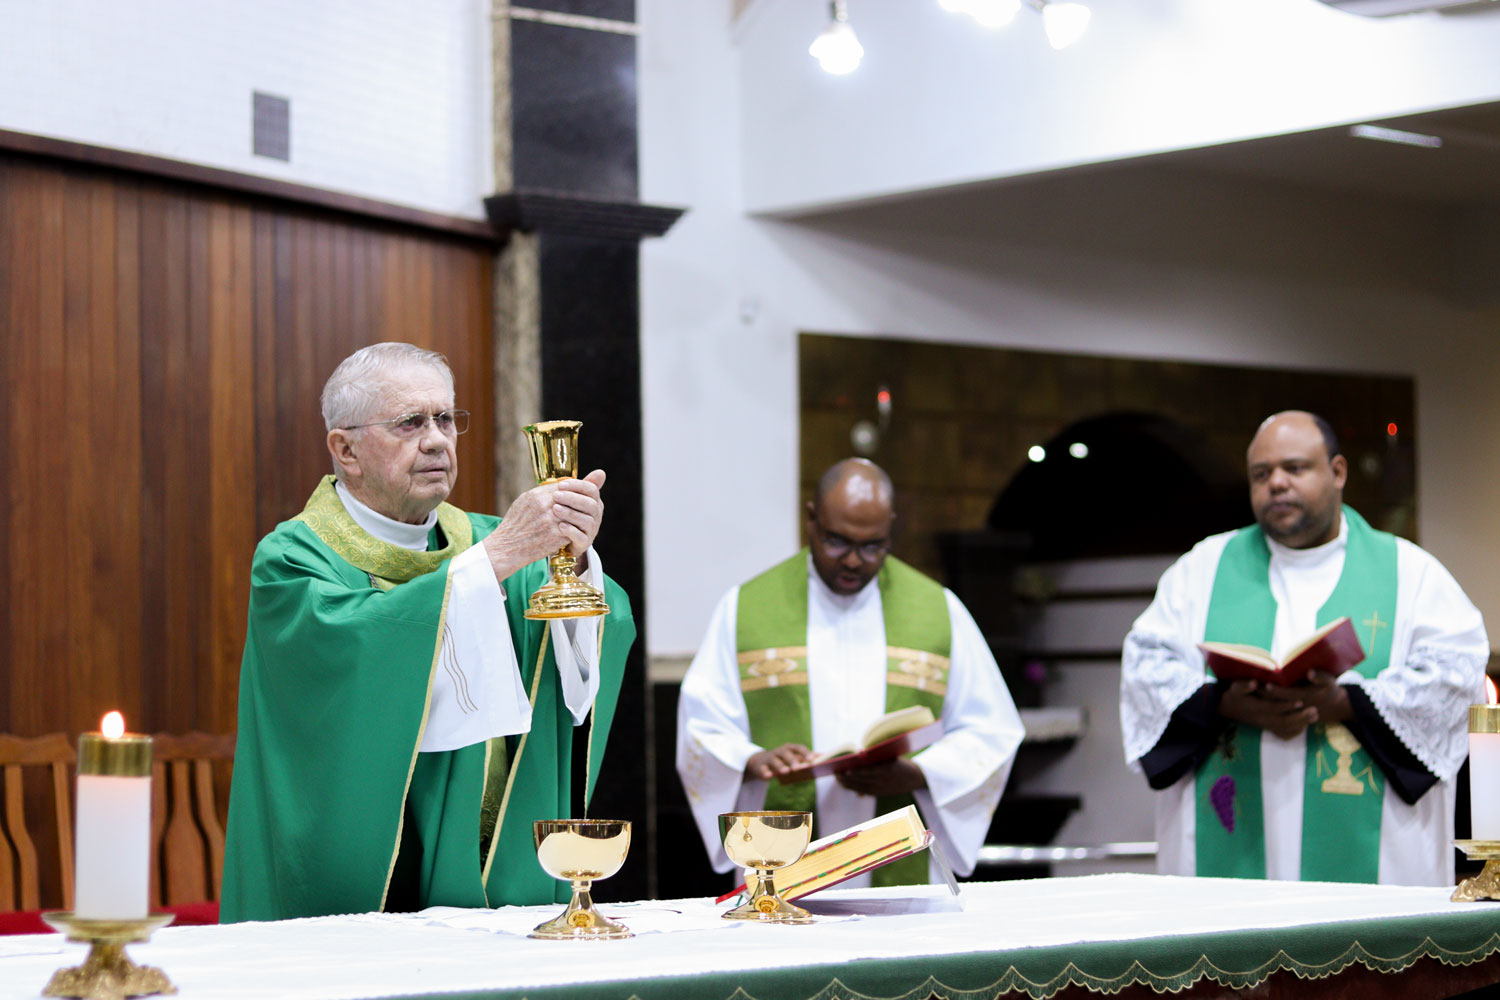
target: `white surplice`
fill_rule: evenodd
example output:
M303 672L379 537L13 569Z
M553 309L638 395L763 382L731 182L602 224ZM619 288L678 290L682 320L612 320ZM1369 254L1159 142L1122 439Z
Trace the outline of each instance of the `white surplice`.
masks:
M913 758L926 778L927 788L915 792L917 809L941 842L948 859L961 874L971 873L1024 731L992 654L972 618L954 594L944 589L951 626L950 674L942 712L945 736ZM721 812L762 808L767 782L743 779L744 764L763 747L753 744L737 666L736 627L739 587L726 594L715 608L703 643L684 678L678 712L677 766L699 829L717 872L733 867L718 841L717 818ZM881 596L874 582L848 598L831 592L809 564L808 665L813 750L858 741L866 726L885 713L887 657ZM823 836L874 817L876 798L851 793L830 776L816 779L815 836ZM868 885L867 875L843 884Z
M1437 559L1405 539L1397 538L1397 602L1389 665L1374 678L1364 678L1351 669L1339 681L1361 686L1390 730L1439 781L1412 806L1402 802L1388 781L1384 790L1378 879L1387 884L1452 885L1454 875L1453 826L1456 775L1467 754L1467 705L1484 700L1483 679L1489 648L1481 615ZM1173 711L1200 688L1205 679L1203 659L1195 644L1203 639L1213 581L1222 552L1235 531L1206 538L1165 572L1150 607L1138 618L1125 642L1121 688L1121 713L1126 759L1138 771L1140 759L1161 739ZM1276 658L1317 629L1316 615L1333 591L1343 570L1348 521L1343 517L1338 539L1312 549L1291 549L1270 540L1270 589L1278 607L1271 652ZM1262 732L1261 757L1268 878L1294 880L1300 877L1306 734L1287 740ZM1155 795L1159 872L1191 875L1196 871L1194 775L1190 774ZM1370 646L1369 623L1354 623L1363 645Z
M495 737L529 732L532 711L514 650L504 606L507 597L482 546L477 543L451 561L449 600L439 661L432 682L428 716L419 752L453 751ZM550 621L552 647L565 700L576 725L586 719L599 688L597 618ZM339 482L335 492L357 524L379 540L414 551L427 551L430 532L438 517L434 510L422 524L409 524L386 517L363 504ZM602 591L602 566L593 548L588 549L588 571L579 577Z

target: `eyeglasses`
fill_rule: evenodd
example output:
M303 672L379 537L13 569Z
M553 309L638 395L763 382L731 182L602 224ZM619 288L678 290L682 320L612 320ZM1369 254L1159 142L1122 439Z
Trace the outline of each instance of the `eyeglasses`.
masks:
M841 559L854 550L862 562L873 563L888 551L890 546L890 538L857 543L840 535L826 532L819 526L818 533L823 551L831 558Z
M426 432L429 420L435 423L440 432L451 437L465 433L468 428L470 412L462 409L453 409L431 414L420 412L406 414L386 420L372 422L343 428L349 430L372 426L387 426L397 436L407 438L419 437Z

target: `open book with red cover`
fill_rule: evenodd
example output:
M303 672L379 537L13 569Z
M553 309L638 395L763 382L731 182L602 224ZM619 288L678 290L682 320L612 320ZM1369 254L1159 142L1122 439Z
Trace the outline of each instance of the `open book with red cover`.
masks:
M931 847L936 851L933 832L927 830L915 806L910 805L812 842L802 857L791 865L776 871L774 877L777 892L784 899L792 901ZM958 894L957 885L940 853L935 853L951 892ZM743 884L716 899L720 904L747 890L747 885Z
M1206 664L1217 678L1225 680L1255 680L1287 686L1303 681L1309 672L1315 670L1337 675L1362 661L1366 657L1349 617L1342 617L1325 625L1289 651L1279 663L1267 650L1247 645L1213 642L1198 643L1198 648L1203 652Z
M813 763L776 777L781 784L794 784L846 770L885 762L925 748L938 740L944 733L942 722L935 719L930 709L923 706L915 706L884 715L867 728L858 746L845 745L815 755Z

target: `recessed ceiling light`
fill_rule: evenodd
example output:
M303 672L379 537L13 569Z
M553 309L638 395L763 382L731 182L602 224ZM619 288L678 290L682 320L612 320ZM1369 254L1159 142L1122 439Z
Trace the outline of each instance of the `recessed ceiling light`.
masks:
M1351 125L1349 134L1354 137L1427 148L1440 148L1443 144L1443 140L1436 136L1369 124Z

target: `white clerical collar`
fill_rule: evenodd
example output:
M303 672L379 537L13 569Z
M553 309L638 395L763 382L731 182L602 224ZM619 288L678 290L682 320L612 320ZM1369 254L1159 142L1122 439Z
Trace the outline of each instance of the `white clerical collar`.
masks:
M1348 532L1348 519L1340 510L1340 529L1336 538L1320 545L1301 549L1288 547L1267 536L1266 540L1273 558L1279 561L1296 565L1315 565L1343 551L1346 545Z
M842 612L852 611L864 606L878 593L877 577L873 577L858 591L850 595L843 595L836 593L829 588L817 571L809 553L808 566L810 594L824 604Z
M357 499L340 481L335 486L336 493L348 512L360 527L379 540L413 551L427 551L429 534L437 519L436 510L431 511L422 524L411 524L398 521L380 514Z

